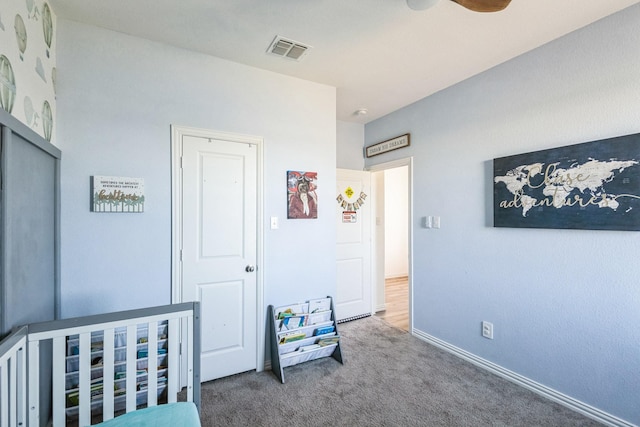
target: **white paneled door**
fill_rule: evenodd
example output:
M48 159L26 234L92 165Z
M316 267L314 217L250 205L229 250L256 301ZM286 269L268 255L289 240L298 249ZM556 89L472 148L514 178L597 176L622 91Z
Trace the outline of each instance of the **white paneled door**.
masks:
M256 369L257 353L257 279L256 271L257 251L257 149L255 144L204 137L183 135L182 143L182 301L199 301L201 305L201 329L202 335L201 380L206 381L250 370Z
M373 199L371 195L371 173L366 171L337 169L337 185L338 203L336 207L337 231L337 271L336 316L338 321L350 318L372 314L373 308L372 304L371 243L371 219L373 208Z

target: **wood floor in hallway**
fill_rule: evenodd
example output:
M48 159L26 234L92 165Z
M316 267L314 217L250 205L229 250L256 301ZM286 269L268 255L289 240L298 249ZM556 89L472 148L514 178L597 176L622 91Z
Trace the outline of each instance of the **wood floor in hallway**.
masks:
M385 310L375 314L392 325L405 331L409 331L409 309L408 304L409 300L408 285L408 277L404 277L390 278L385 280Z

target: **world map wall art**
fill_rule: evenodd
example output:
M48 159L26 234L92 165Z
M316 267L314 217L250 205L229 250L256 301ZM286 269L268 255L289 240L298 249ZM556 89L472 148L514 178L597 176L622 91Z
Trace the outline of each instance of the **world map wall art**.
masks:
M494 213L494 227L573 229L608 230L640 230L640 133L558 148L493 159Z

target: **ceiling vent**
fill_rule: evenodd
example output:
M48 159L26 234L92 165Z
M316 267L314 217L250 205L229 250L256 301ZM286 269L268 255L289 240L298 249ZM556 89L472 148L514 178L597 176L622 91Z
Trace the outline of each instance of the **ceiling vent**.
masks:
M277 35L267 50L268 53L296 61L300 61L311 47L301 44L301 43L286 39Z

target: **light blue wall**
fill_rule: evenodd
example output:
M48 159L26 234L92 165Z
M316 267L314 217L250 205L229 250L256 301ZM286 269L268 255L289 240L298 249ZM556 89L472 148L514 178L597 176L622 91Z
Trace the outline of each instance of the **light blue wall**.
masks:
M60 19L58 23L58 142L62 152L62 315L68 317L170 303L171 299L171 175L170 124L262 136L265 142L264 187L265 264L259 266L265 274L265 304L283 304L335 294L335 232L334 203L336 144L336 92L334 88L284 76L105 30ZM89 212L89 180L91 175L138 177L145 180L145 212L141 214L102 214ZM318 171L319 215L318 220L286 220L286 173L287 169ZM270 216L279 216L279 230L269 230Z
M364 136L364 124L337 121L337 145L336 149L337 153L336 162L338 168L357 170L362 170L364 166L363 146Z
M492 227L492 158L640 132L640 5L636 5L380 119L365 126L365 146L410 132L412 146L370 159L366 166L408 156L414 156L414 327L458 347L618 417L640 425L640 262L640 233L572 230L500 229ZM420 218L431 215L441 216L441 230L420 228ZM493 321L495 340L481 338L480 321Z

